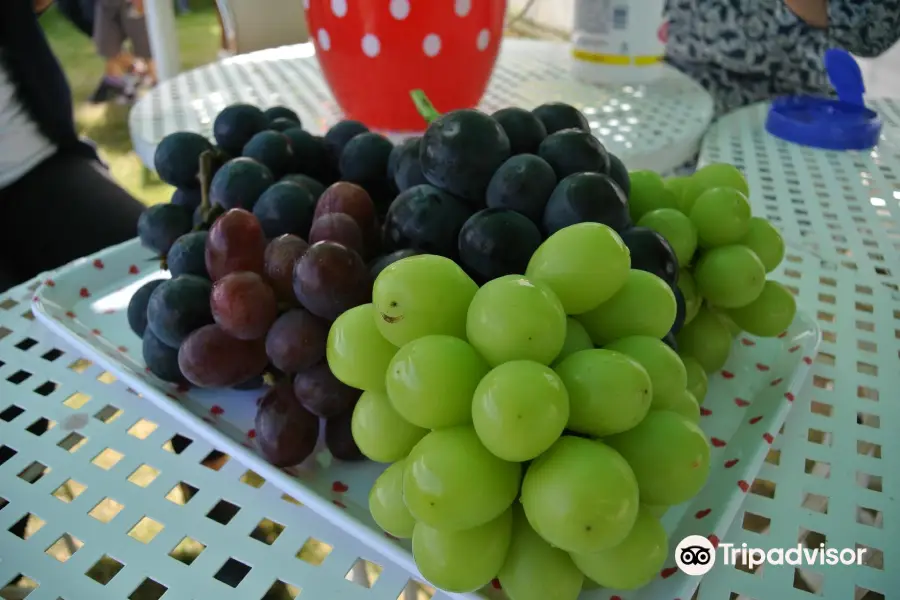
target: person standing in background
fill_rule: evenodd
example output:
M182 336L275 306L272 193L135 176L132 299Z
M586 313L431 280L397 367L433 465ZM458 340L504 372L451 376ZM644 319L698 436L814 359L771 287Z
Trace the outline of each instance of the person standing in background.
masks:
M833 91L824 69L823 58L827 48L840 48L860 57L870 58L884 54L900 37L900 0L668 0L666 10L669 22L666 61L703 85L713 95L717 116L745 105L783 95L803 94L832 95Z
M150 48L143 8L143 0L96 0L93 27L93 39L98 52L107 62L103 80L91 99L95 103L107 101L117 96L133 97L136 86L132 76L143 76L149 85L154 85L156 81L155 69ZM124 50L125 41L130 41L131 53ZM144 69L140 69L135 58L140 59Z

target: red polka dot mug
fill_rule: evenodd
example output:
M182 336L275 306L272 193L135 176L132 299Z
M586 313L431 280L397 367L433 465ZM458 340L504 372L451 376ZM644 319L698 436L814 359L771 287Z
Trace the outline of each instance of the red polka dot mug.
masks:
M309 28L323 73L337 101L347 118L362 121L371 128L394 131L420 131L426 126L409 96L411 90L422 89L439 112L474 107L482 97L494 67L502 36L507 0L304 0Z

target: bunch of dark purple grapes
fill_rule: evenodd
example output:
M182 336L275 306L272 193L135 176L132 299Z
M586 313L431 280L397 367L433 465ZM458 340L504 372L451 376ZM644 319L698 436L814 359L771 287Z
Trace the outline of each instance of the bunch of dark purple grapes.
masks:
M387 163L394 144L353 121L341 121L320 138L304 131L296 114L281 106L264 111L242 104L227 107L216 118L213 129L216 147L200 135L182 131L165 137L156 149L155 165L161 179L177 187L170 203L150 207L139 220L138 233L143 244L159 255L172 278L148 282L133 295L128 312L130 326L143 339L143 354L148 370L164 381L207 388L260 389L262 394L256 419L257 446L270 462L282 467L298 464L313 452L323 419L326 443L336 459L362 460L350 433L350 417L360 392L341 383L330 373L324 356L330 323L346 310L370 301L374 269L383 268L379 219L396 194L387 176Z

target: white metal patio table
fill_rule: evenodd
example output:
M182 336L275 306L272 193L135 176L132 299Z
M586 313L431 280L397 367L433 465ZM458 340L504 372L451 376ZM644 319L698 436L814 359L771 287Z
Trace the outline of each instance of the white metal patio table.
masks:
M668 173L696 155L702 137L713 117L713 103L709 94L689 78L673 69L666 69L660 81L644 86L591 86L576 81L569 74L569 45L564 43L506 38L503 43L496 68L480 108L490 112L509 106L532 108L547 101L564 101L580 107L589 119L593 132L632 169L650 169ZM221 109L234 102L246 102L264 107L281 104L294 109L310 132L323 132L342 115L330 92L315 57L313 45L309 43L260 51L232 57L180 74L151 90L133 107L128 121L134 149L144 163L152 169L154 148L164 136L175 131L192 131L211 136L213 120Z

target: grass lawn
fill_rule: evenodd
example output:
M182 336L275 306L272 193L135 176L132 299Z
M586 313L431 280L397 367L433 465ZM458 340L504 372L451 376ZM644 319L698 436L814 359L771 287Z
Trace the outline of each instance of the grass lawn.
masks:
M80 132L98 144L102 156L110 165L114 178L137 198L149 204L168 200L172 191L171 187L159 181L153 173L149 176L132 150L127 121L130 107L113 103L93 105L86 101L102 77L104 62L96 53L92 42L58 13L54 8L42 17L41 21L54 52L62 64L72 88L77 125ZM219 47L220 34L213 0L192 0L193 12L177 18L182 67L187 70L216 60Z

